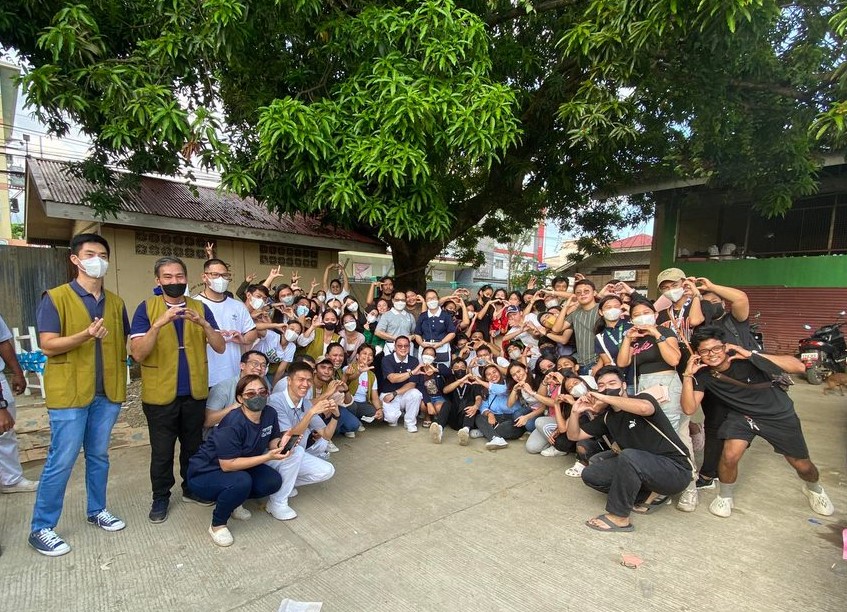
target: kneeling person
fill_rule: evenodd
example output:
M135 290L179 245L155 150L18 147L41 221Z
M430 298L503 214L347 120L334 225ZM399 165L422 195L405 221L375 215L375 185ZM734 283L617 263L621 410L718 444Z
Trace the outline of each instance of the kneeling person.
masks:
M586 521L586 526L599 531L632 531L634 527L629 520L631 512L646 514L669 502L669 496L682 492L693 479L693 464L676 432L654 397L645 393L629 398L626 393L625 375L616 366L605 366L597 372L598 391L591 391L579 398L573 407L568 422L567 438L577 441L609 435L615 440L619 451L600 461L592 461L582 472L582 480L589 486L608 495L606 513ZM580 422L580 415L588 411L599 413L605 410L603 414L588 422Z

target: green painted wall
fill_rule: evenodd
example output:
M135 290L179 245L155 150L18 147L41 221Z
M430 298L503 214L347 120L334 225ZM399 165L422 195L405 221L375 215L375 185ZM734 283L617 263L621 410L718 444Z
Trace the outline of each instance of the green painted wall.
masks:
M658 217L662 219L662 225L654 235L661 234L658 243L654 240L654 249L658 247L661 265L659 270L669 267L679 267L689 276L706 277L718 284L734 286L836 287L840 288L847 287L847 256L810 256L714 261L675 261L677 206L676 202L670 201L658 205L665 207L664 214Z

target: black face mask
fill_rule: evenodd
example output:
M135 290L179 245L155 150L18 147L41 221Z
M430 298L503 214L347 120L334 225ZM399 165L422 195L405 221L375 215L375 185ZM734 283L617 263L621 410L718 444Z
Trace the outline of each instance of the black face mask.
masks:
M184 295L187 287L187 283L177 283L175 284L161 285L163 293L169 297L174 298L185 296Z
M335 331L337 327L337 323L325 323L324 326L327 331L333 332Z
M604 395L616 397L620 397L622 390L622 386L621 388L617 388L605 389L603 392Z
M713 316L714 319L718 319L722 317L725 313L725 309L722 303L712 304Z

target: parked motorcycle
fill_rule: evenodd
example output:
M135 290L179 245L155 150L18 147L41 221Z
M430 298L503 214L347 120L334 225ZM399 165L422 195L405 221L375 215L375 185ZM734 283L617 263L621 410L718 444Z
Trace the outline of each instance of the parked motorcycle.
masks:
M759 321L762 313L758 312L753 316L753 320L750 324L750 332L753 339L757 346L759 351L764 351L764 336L761 328L764 324Z
M847 321L841 320L847 315L847 311L841 311L835 323L823 326L813 332L809 337L799 340L799 347L797 357L805 364L807 381L813 385L821 384L828 375L838 372L845 372L845 365L847 365L847 345L841 328ZM814 328L805 323L804 328L810 331Z

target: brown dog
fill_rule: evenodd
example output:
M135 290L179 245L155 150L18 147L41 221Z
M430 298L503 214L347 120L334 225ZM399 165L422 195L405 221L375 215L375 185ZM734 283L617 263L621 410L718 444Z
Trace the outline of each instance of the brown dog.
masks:
M847 385L847 373L832 373L824 382L823 392L825 396L828 391L838 389L841 395L844 396L844 390Z

